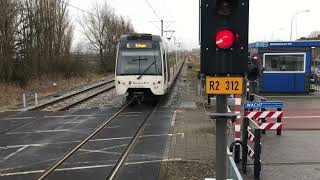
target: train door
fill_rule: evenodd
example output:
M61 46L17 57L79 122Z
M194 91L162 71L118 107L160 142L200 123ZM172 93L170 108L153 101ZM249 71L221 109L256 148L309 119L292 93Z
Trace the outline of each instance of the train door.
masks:
M166 55L166 51L165 51L163 46L161 46L162 54L163 69L164 84L166 84L167 80L167 73L168 75L167 70L167 66Z
M168 78L168 82L170 82L171 78L171 72L169 58L168 50L166 47L166 52L165 50L166 56L165 54L166 60L165 59L167 70L168 74L167 72Z

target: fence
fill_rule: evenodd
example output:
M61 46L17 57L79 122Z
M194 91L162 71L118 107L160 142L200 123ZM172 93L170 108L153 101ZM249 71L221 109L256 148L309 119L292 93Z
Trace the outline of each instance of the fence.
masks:
M228 179L237 180L243 180L243 179L234 160L233 158L233 154L229 151L229 147L227 150L228 156L228 164L227 162L228 168Z
M242 148L243 148L242 153L242 169L244 174L248 173L247 172L247 167L248 155L253 161L254 159L254 176L255 180L260 178L261 164L260 156L261 152L261 131L260 127L250 118L246 117L243 120L243 128L242 135L243 133ZM249 144L249 143L253 145L253 149Z
M314 74L310 79L310 85L309 89L310 87L310 92L314 94L318 94L316 95L320 94L320 79L319 75Z

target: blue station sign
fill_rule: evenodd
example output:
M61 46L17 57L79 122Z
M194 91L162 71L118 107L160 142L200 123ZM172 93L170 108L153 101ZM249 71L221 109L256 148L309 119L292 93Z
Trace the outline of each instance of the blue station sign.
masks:
M246 102L245 105L245 107L243 108L248 109L263 108L283 108L284 105L282 101L267 101L263 102Z
M249 44L249 47L252 48L258 48L275 47L320 47L320 41L289 41L287 42L258 42Z

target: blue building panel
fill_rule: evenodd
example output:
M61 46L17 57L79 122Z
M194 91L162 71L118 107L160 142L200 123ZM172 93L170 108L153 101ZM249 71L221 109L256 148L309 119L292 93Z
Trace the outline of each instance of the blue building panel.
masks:
M268 93L304 93L305 91L305 74L303 73L299 74L291 73L280 73L282 74L274 73L265 73L263 76L263 84L262 86L263 92Z
M307 51L306 54L306 74L310 74L311 72L311 67L312 55L310 51Z

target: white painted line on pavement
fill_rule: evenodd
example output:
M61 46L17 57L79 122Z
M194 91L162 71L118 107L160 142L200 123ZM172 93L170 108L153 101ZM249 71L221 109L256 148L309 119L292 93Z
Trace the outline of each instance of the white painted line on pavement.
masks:
M44 172L46 170L35 170L33 171L26 171L18 172L10 173L6 173L0 174L1 177L8 176L22 175L31 174L35 174Z
M176 110L175 110L172 117L171 126L172 128L175 124L176 118L176 114L177 114Z
M143 164L148 163L163 162L177 161L181 161L183 159L179 158L174 158L172 159L165 159L157 160L143 161L133 162L125 163L125 165L130 165Z
M127 146L129 144L121 144L123 145L114 146L106 148L95 150L81 149L78 150L92 153L98 153L96 152L101 153L114 153L112 152L107 152L103 150L106 150L115 149L115 148Z
M85 115L69 115L61 116L63 115L59 116L57 116L51 115L53 116L47 115L49 116L43 116L46 118L61 118L76 117L89 117L100 116L104 116L108 114L114 114L112 113L107 113L103 114L99 114Z
M183 139L185 134L186 133L178 133L174 134L162 134L150 135L146 135L140 136L140 138L145 137L156 137L167 136L171 136L180 135Z
M107 154L122 155L123 153L111 151L106 151L96 150L92 150L80 149L80 151L91 153L96 153ZM134 156L141 157L145 159L146 157L147 159L154 158L160 159L164 158L162 156L158 156L145 154L130 154L130 156Z
M4 160L6 160L20 152L28 147L29 146L25 146L12 153L4 158Z
M115 165L113 164L105 164L103 165L84 166L74 167L68 168L64 168L56 169L56 171L64 171L77 170L90 169L101 168L108 167L112 167ZM33 174L42 173L46 170L35 170L31 171L25 171L9 173L4 173L0 174L1 177L8 176L24 175L29 174ZM144 163L162 162L169 161L180 161L183 159L179 158L176 158L172 159L166 159L150 161L146 161L134 162L126 163L125 165L143 164Z
M33 131L29 132L17 132L5 133L10 135L19 134L28 134L41 133L45 133L60 132L68 132L72 130L69 129L61 129L57 130L45 130L37 131L31 132Z
M18 166L8 168L2 169L0 169L0 171L6 171L13 170L25 167L29 167L34 165L41 164L46 162L55 161L58 159L56 158L52 158L54 159L47 159L43 161L33 162L35 163L30 163Z
M89 142L94 142L105 141L120 140L128 139L132 139L134 137L120 137L118 138L114 138L100 139L89 140Z
M67 122L63 123L63 124L58 126L58 127L55 128L60 129L64 129L61 127L63 127L69 123L74 121L75 120L76 120L81 117L77 116L73 118Z
M79 167L65 168L57 169L54 171L66 171L75 170L90 169L106 167L114 166L114 164L105 164L107 165L102 165L86 166ZM31 174L43 173L46 170L35 170L33 171L26 171L10 173L6 173L0 174L1 177L8 176L22 175Z
M10 135L25 134L30 134L45 133L63 132L86 132L90 130L94 130L92 129L57 129L53 130L43 130L37 131L31 132L33 131L27 132L17 132L5 133ZM112 126L114 127L109 127L110 129L113 128L117 128L120 126Z
M118 115L118 117L140 117L144 115L128 115L122 114L124 115Z
M136 112L126 112L122 114L142 114L143 112L138 111Z
M34 119L39 117L15 117L17 118L11 117L13 118L5 118L1 120L17 120L30 119Z
M0 147L0 149L4 149L17 148L26 146L35 147L39 147L49 145L65 144L72 143L78 143L81 141L66 141L64 142L48 143L31 144L14 145L2 147ZM132 139L132 137L120 137L118 138L113 138L103 139L99 139L89 140L89 142L93 142L108 141L119 140Z
M75 170L90 169L98 168L114 166L114 164L107 164L105 165L101 165L87 166L78 167L66 168L56 169L56 171L64 171Z

